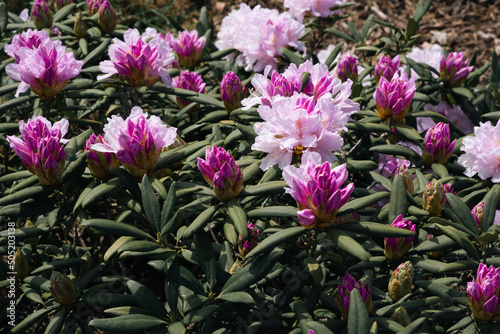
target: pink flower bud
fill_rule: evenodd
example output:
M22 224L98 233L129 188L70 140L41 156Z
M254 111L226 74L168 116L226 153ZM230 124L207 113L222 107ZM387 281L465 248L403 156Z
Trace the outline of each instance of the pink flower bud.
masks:
M239 236L238 243L238 250L243 259L244 259L247 254L254 248L257 246L260 238L260 232L258 228L252 223L248 223L247 227L249 231L249 238L248 240L244 240L241 235Z
M444 81L445 86L456 87L462 85L473 68L473 66L467 66L469 59L465 59L462 52L457 53L451 52L447 57L443 55L440 62L440 76Z
M400 66L400 59L399 55L398 55L392 59L390 56L383 55L379 60L375 66L374 75L376 83L379 83L381 77L385 77L389 82L398 70Z
M217 198L222 201L228 201L235 198L243 190L243 178L241 170L236 164L232 155L230 154L221 147L214 146L211 150L208 146L206 149L205 160L198 158L198 168L202 173L205 180L214 188L214 192Z
M399 259L411 249L415 236L409 236L411 237L389 238L385 238L384 247L384 254L386 255L387 259L391 261ZM392 222L391 226L416 232L415 228L415 224L410 221L403 219L402 215L400 215Z
M397 73L393 76L390 82L383 77L380 78L379 85L375 91L374 96L376 103L376 112L379 117L384 120L390 120L391 123L398 123L402 122L409 110L415 93L415 83L414 78L408 79L405 72L402 76Z
M172 83L173 87L180 88L204 94L205 92L206 83L203 82L201 75L195 72L191 72L186 70L182 70L179 76L174 78ZM177 99L178 106L180 110L192 102L190 101L178 98Z
M289 166L284 168L283 173L285 181L292 188L286 188L286 192L290 194L296 201L299 209L298 216L299 221L304 227L309 229L318 226L325 229L335 222L336 215L340 208L347 203L354 188L353 182L341 189L342 184L346 181L348 175L345 164L339 166L331 169L329 162L318 164L316 159L303 160L300 168Z
M91 148L93 144L100 143L106 145L108 144L107 140L100 135L97 136L93 133L86 142L85 152L87 150L87 164L92 174L95 178L103 178L107 176L110 172L109 167L119 167L119 162L117 159L115 154L110 152L102 152L96 151Z
M339 287L338 294L336 298L336 301L341 311L343 318L347 320L349 311L350 301L350 295L353 290L357 289L361 296L367 308L369 315L373 310L372 294L368 284L364 285L361 281L357 281L347 272L342 283Z
M106 33L112 32L116 28L117 22L117 15L115 10L112 6L108 0L103 0L101 4L98 9L98 22L103 32Z
M482 201L477 204L477 206L476 204L472 210L472 213L475 220L477 224L478 228L480 228L482 231L483 221L483 216L485 201Z
M96 13L98 12L100 6L103 2L105 0L86 0L86 3L89 9L88 14L88 16L92 16Z
M245 85L243 85L238 77L234 72L228 71L224 76L221 82L221 88L220 86L222 100L227 111L230 112L234 110L242 107L241 100L246 97L246 92Z
M64 118L53 125L46 119L41 116L28 120L28 122L20 121L20 129L22 140L15 136L6 136L11 147L18 156L29 171L38 176L40 183L45 186L54 186L59 184L61 174L64 170L65 162L65 154L63 144L68 141L62 138L68 132L69 122Z
M34 23L37 29L41 30L45 28L51 28L53 20L53 14L45 0L35 0L32 10L32 16L34 19Z
M198 62L201 57L202 52L205 46L205 36L198 38L198 34L197 30L189 31L185 30L179 33L179 37L171 40L171 46L173 50L177 55L180 64L186 67L191 68Z
M480 321L495 321L500 319L500 306L498 301L500 290L500 269L490 266L489 268L484 264L480 262L476 278L471 282L467 282L467 292L469 300L469 305L475 318Z
M451 156L454 150L455 146L456 139L450 143L450 136L449 125L441 122L434 127L429 129L428 130L424 138L424 144L422 156L425 164L430 165L434 163L444 164Z
M348 78L355 83L356 83L358 79L358 75L357 62L356 57L348 54L343 54L339 63L337 66L337 74L339 78L342 82L346 82Z

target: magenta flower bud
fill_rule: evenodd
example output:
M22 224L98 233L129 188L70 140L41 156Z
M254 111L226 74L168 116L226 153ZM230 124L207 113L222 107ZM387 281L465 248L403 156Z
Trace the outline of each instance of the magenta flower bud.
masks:
M385 238L384 247L384 254L386 255L387 259L391 261L398 260L412 248L415 236L409 236L411 237L389 238ZM410 221L403 219L402 215L400 215L392 222L391 226L416 232L415 225Z
M246 92L245 85L243 85L238 77L234 72L228 71L224 76L221 82L221 94L222 100L227 111L230 112L234 110L242 107L241 100L246 97Z
M233 156L221 147L214 146L211 150L208 146L206 149L205 160L198 158L198 167L206 181L214 188L214 192L217 198L222 201L228 201L237 197L243 188L243 178L241 170L236 164Z
M98 9L98 22L103 32L106 33L112 32L116 28L117 22L117 15L115 9L113 8L108 0L103 0L101 4Z
M455 147L456 139L450 143L450 137L449 124L441 122L432 128L429 128L424 138L424 143L422 155L423 160L425 164L430 165L434 163L444 164L451 156L453 152Z
M478 269L476 279L467 283L467 292L469 301L469 305L475 318L480 321L495 321L500 319L500 306L498 301L500 290L500 269L493 266L488 267L484 264L480 262Z
M167 87L171 87L171 79L167 72L175 58L170 48L160 34L151 28L147 28L145 33L141 36L137 29L130 29L125 32L124 37L124 42L114 37L113 44L109 47L108 54L111 60L102 61L99 66L99 69L106 74L97 76L97 80L106 79L116 74L127 81L132 87L143 86L151 86L161 79Z
M240 234L238 241L238 250L243 259L244 259L247 254L254 248L256 247L259 241L260 237L260 232L258 228L252 223L248 223L247 227L249 231L249 238L248 240L244 240L242 236Z
M55 0L54 5L54 6L56 10L57 11L64 7L65 6L73 3L73 0Z
M203 82L201 75L195 72L191 72L186 70L182 70L179 76L174 78L172 83L173 87L180 88L204 94L205 92L206 83ZM177 103L180 110L192 102L187 100L177 98Z
M374 73L375 80L378 85L381 77L383 77L389 81L391 80L394 75L398 70L400 66L400 59L399 55L398 55L392 59L390 56L383 55L379 60L375 66Z
M444 81L445 86L452 87L456 87L462 85L473 68L473 66L467 66L469 59L465 59L462 52L457 53L451 52L447 58L443 55L440 62L440 76Z
M32 16L34 19L34 23L37 29L41 30L45 28L51 28L53 20L53 14L45 0L35 0L32 10Z
M300 168L293 166L288 166L283 169L284 179L290 188L286 188L286 192L290 194L296 201L299 209L298 216L299 221L305 228L310 229L315 227L326 228L336 222L335 217L340 208L347 203L354 188L353 182L341 189L342 184L346 181L348 174L345 164L339 166L332 169L327 161L320 165L321 157L317 152L308 153L303 160Z
M414 187L413 176L411 172L407 167L405 164L402 164L394 170L394 175L395 177L398 173L402 176L404 181L405 187L412 197L414 193Z
M54 186L59 184L61 174L64 170L65 162L65 153L63 144L69 141L61 138L68 132L69 122L64 118L52 125L48 120L41 116L37 116L26 123L21 120L19 124L22 140L16 136L6 136L11 147L18 156L29 171L37 176L41 184L45 186Z
M100 144L109 145L108 141L100 135L97 136L93 133L86 142L85 152L87 150L87 163L88 167L92 174L96 178L103 178L107 176L110 172L109 167L119 167L119 162L115 154L110 152L102 152L96 151L91 148L93 144L102 143Z
M336 301L341 311L343 318L347 320L349 311L350 301L350 295L353 290L357 289L361 296L364 302L368 312L370 314L373 310L372 294L368 284L364 285L361 281L357 281L347 272L342 283L338 289L338 294L336 298Z
M390 82L383 77L380 78L379 85L375 91L374 96L376 103L376 112L379 117L384 120L390 120L391 123L398 123L402 122L408 112L416 90L414 77L409 79L408 80L406 72L402 75L396 72Z
M198 34L197 30L189 31L185 30L179 33L179 37L171 40L171 46L174 51L177 55L180 64L185 67L191 68L198 62L201 57L202 52L205 46L205 36L198 38Z
M337 66L337 73L338 77L342 82L346 82L348 78L349 79L356 83L358 79L358 75L357 62L356 57L348 54L343 54L339 63Z
M103 2L105 0L87 0L86 3L89 9L88 14L88 16L91 16L98 12L100 6Z
M485 201L482 201L477 204L477 206L476 204L472 210L472 213L478 227L478 228L482 230L483 224L483 216Z
M108 123L104 127L104 140L91 145L91 150L103 153L114 153L119 161L124 165L135 178L140 179L146 174L152 174L156 169L158 159L161 152L176 141L176 135L177 129L173 127L168 127L163 123L159 117L153 115L149 119L147 114L139 107L132 108L130 116L125 120L122 118L114 115L108 119Z

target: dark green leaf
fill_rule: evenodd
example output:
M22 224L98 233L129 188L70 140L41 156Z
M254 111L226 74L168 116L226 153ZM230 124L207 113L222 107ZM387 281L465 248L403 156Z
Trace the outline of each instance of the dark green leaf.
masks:
M162 318L166 316L166 311L164 306L155 293L152 292L149 288L138 282L133 280L127 280L126 284L128 288L137 301L140 306L147 310L156 317Z
M329 229L328 234L331 239L339 248L352 255L363 261L369 261L370 257L369 253L354 239L341 230L336 228L336 226L334 226Z
M391 191L391 194L389 206L389 213L388 220L390 225L399 215L405 216L407 212L408 208L407 191L405 186L403 177L399 174L396 174L393 179Z
M144 175L142 181L142 188L141 192L142 196L142 201L144 208L145 213L148 220L149 224L152 228L154 233L157 234L160 230L160 226L161 216L159 203L155 193L153 189L148 175Z
M105 332L113 334L131 334L141 332L161 325L166 327L167 323L162 320L152 316L139 314L134 314L132 315L125 315L108 319L94 319L89 322L89 326L94 327Z
M373 204L378 202L383 199L388 197L390 193L388 192L378 192L373 194L372 194L359 198L350 201L343 206L342 206L337 215L338 216L357 211L358 210L363 209Z
M477 225L471 212L471 211L460 198L455 195L451 193L446 193L447 203L451 206L453 211L459 218L463 224L473 235L478 236L478 230Z
M202 229L206 226L206 225L212 218L216 212L217 212L218 208L217 206L210 206L197 216L197 218L187 227L188 228L184 231L182 239L186 239L190 238L193 234Z
M153 239L149 234L138 228L134 226L105 219L91 219L87 220L80 224L80 226L85 227L90 227L105 233L113 235L126 236L133 236L139 238Z
M365 234L371 237L406 237L415 236L415 233L409 230L399 228L390 226L390 225L371 222L350 222L337 225L333 228L353 232Z
M241 208L240 204L234 201L228 201L227 204L227 211L228 215L233 223L234 226L239 235L245 240L248 238L248 220L245 211Z
M205 274L206 278L211 290L212 290L215 284L216 276L216 260L211 241L209 236L204 231L200 231L194 235L196 253L199 259L201 268Z
M250 258L272 250L276 247L295 238L301 234L305 232L305 228L301 226L295 227L290 227L283 230L275 233L272 235L267 237L262 241L253 249L247 254L247 258Z
M297 213L298 209L294 207L290 206L270 206L266 207L254 209L248 212L247 213L248 218L262 218L283 217L290 217L292 218L297 217Z
M65 269L73 267L77 267L83 265L87 263L87 260L83 258L67 258L69 259L59 260L54 260L48 264L43 265L37 268L30 273L34 275L49 270L58 270Z
M347 323L349 333L368 334L370 329L370 324L368 312L363 300L358 290L353 288L350 295L350 299L348 317L348 325Z

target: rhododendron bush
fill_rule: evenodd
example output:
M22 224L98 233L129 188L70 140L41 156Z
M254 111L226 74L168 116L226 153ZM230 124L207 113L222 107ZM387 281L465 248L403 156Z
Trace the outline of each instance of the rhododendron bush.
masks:
M2 333L379 333L406 332L449 333L498 332L500 315L500 205L500 62L495 51L489 63L479 67L473 50L452 50L446 45L419 48L419 24L433 2L420 0L404 29L370 16L358 31L344 12L351 4L344 1L284 0L285 11L241 4L215 28L204 7L195 26L182 26L175 17L155 10L141 16L122 17L122 2L103 0L35 0L25 12L0 3L0 157L0 251L3 256L0 268ZM374 43L370 36L378 28L386 34Z

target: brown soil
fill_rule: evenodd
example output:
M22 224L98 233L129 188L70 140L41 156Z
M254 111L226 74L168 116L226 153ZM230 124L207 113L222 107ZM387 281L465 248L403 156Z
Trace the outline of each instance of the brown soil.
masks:
M477 66L480 66L491 59L493 49L500 55L500 0L434 0L429 12L424 16L419 33L422 35L418 45L423 45L437 43L451 51L463 51L467 57L471 57L473 53L477 50ZM368 16L374 12L375 18L388 21L399 28L404 29L408 18L412 16L418 0L401 0L397 1L385 0L371 1L367 0L359 0L357 4L344 10L345 14L352 15L347 19L353 21L358 28L362 26ZM206 0L192 0L190 1L176 1L182 4L187 12L197 7L207 6L213 17L216 27L220 25L223 18L232 10L239 7L240 3L244 2L253 7L258 4L264 7L275 8L284 12L283 0L240 0L228 1ZM371 37L367 44L374 44L381 37L389 33L388 28L380 27ZM336 28L343 31L348 32L347 20L342 20ZM335 44L341 40L333 36L328 40Z

